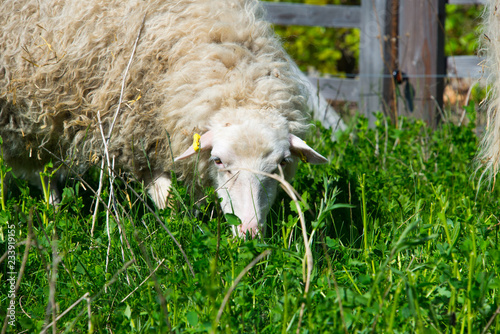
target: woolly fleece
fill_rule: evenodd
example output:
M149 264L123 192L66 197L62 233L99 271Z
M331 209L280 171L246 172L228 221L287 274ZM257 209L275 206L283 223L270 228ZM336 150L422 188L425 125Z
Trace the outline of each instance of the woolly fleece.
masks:
M292 134L303 136L307 129L306 88L292 68L291 62L264 17L264 12L256 0L135 1L109 0L84 1L76 0L22 0L0 2L0 125L0 134L4 142L4 155L8 163L28 174L54 158L48 151L64 160L74 162L83 168L100 160L104 150L97 114L101 117L104 134L108 133L119 99L122 79L144 17L145 21L126 81L124 96L109 144L110 156L116 156L116 165L149 182L156 175L173 170L181 177L188 180L193 177L193 161L188 159L173 163L173 157L178 156L190 146L194 132L202 134L215 125L238 124L253 119L275 128L286 129ZM209 152L205 152L199 161L200 186L208 185L207 168Z

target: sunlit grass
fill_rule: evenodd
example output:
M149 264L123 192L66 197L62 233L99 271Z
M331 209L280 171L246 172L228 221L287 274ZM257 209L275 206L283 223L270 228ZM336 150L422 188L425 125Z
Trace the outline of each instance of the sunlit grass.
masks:
M472 124L460 127L446 123L434 133L419 121L402 120L400 128L395 128L379 117L376 128L370 130L364 118L353 119L350 129L331 142L331 132L320 129L307 142L330 159L330 164L322 166L302 165L292 185L301 196L300 208L303 212L313 259L309 291L305 294L307 268L306 251L297 207L284 192L280 194L269 217L269 227L265 238L246 241L232 237L230 226L221 214L215 192L208 188L206 201L196 205L190 190L178 185L172 206L158 212L144 193L142 185L117 178L114 189L116 204L108 210L109 187L103 186L93 237L91 233L94 210L92 189L97 189L99 171L93 171L84 181L72 176L67 183L59 206L47 205L49 190L38 193L21 180L4 177L13 173L0 165L1 186L6 188L1 215L0 238L6 246L7 222L16 226L16 272L22 273L16 295L16 325L2 324L7 332L75 332L123 333L146 332L235 332L280 333L297 332L301 308L305 304L300 331L314 333L500 333L499 308L499 189L477 189L477 182L470 177L474 169L471 163L477 144ZM0 319L5 319L6 306L10 299L6 284L0 286ZM0 274L3 283L7 277L6 259L2 257ZM43 176L52 175L49 166Z

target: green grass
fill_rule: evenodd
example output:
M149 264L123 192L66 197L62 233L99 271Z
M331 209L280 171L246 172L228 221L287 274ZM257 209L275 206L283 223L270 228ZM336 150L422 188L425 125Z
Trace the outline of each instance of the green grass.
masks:
M174 207L158 212L148 210L152 206L139 185L117 179L115 187L116 205L107 211L110 187L104 189L93 233L92 224L94 209L90 187L97 189L98 170L91 172L84 183L76 178L68 180L59 209L46 204L47 193L37 193L20 180L5 181L4 175L13 173L0 163L0 174L5 196L1 198L0 235L3 248L7 251L9 226L15 225L15 265L19 286L15 297L16 317L14 326L4 325L8 333L37 333L54 321L57 332L140 333L174 332L279 333L296 332L300 324L300 333L500 333L500 313L499 187L477 189L472 162L478 143L473 125L459 127L446 123L433 133L423 122L401 119L396 129L379 116L376 128L369 129L365 118L356 118L345 133L338 134L335 143L330 140L331 132L321 129L307 141L330 159L330 164L319 166L301 165L293 185L302 198L299 205L304 214L313 261L309 289L306 294L307 273L306 248L296 205L282 191L269 218L268 233L264 239L245 241L231 237L230 227L220 212L213 190L207 190L208 200L197 208L187 189L179 185ZM0 319L5 319L9 297L7 258L1 257ZM182 247L186 258L162 225L166 226ZM218 314L225 297L227 301L218 319Z

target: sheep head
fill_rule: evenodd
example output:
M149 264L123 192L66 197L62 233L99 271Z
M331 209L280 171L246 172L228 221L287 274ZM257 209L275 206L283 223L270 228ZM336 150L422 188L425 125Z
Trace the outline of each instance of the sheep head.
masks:
M233 232L235 236L245 237L247 232L253 237L265 232L265 221L277 192L277 180L254 172L278 173L280 165L283 170L286 179L293 178L299 159L314 164L326 163L328 160L315 151L299 138L289 133L287 129L277 128L266 124L246 121L239 124L232 124L226 123L222 126L215 126L201 136L199 145L201 150L211 150L211 161L209 174L213 181L213 185L222 199L221 205L224 213L234 214L240 218L241 222L240 226L233 226ZM196 154L197 142L194 147L190 147L175 160L185 159Z

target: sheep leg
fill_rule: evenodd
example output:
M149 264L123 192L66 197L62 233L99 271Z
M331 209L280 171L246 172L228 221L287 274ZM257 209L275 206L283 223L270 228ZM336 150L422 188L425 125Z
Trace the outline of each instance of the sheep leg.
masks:
M60 203L62 198L61 193L58 187L56 178L50 178L43 176L43 181L45 185L49 190L49 195L48 200L50 205L56 206ZM40 178L40 172L32 172L27 178L29 184L34 185L42 191L42 196L46 196L43 193L44 189L43 188L42 181ZM58 174L55 175L59 176Z
M164 174L163 174L158 177L149 185L147 190L149 195L159 209L165 209L167 205L168 198L170 193L170 188L172 183L171 178Z
M50 186L49 203L50 204L54 206L58 205L61 201L62 197L58 187L57 186L56 182L50 182Z

